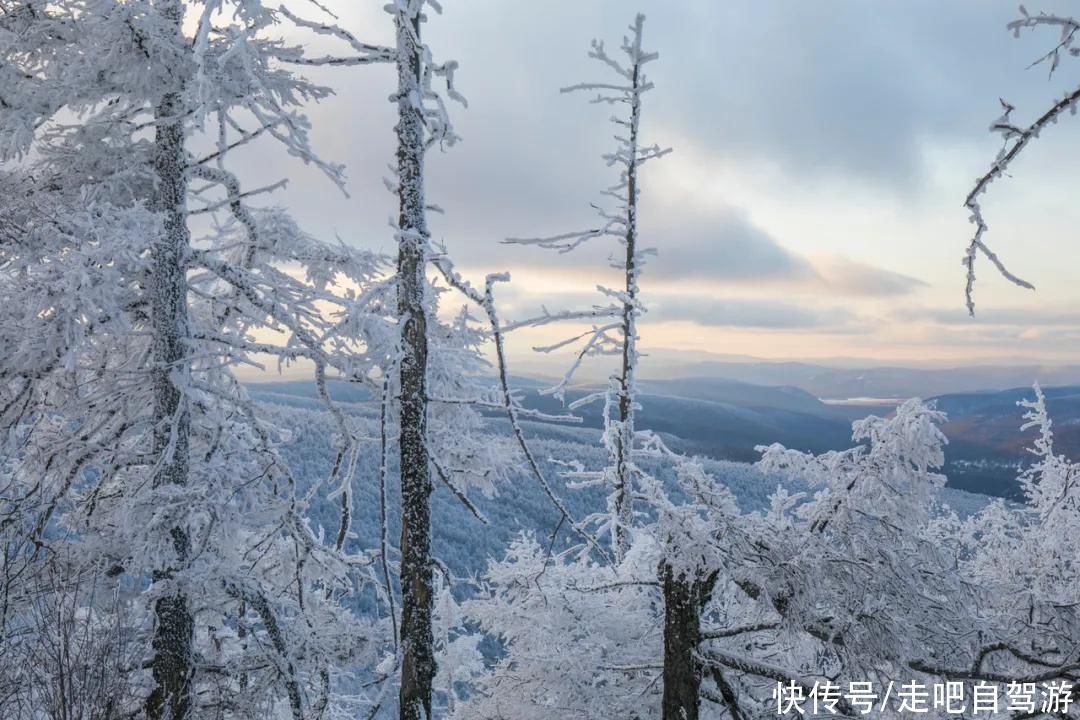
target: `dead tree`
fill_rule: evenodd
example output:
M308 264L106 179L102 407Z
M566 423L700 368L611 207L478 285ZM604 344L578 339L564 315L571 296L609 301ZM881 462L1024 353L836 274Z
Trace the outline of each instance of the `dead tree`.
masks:
M602 224L595 228L543 238L512 238L506 242L568 252L597 237L612 237L624 247L623 261L615 266L622 274L621 288L598 288L612 303L585 311L549 314L510 325L508 330L566 320L609 319L576 338L537 350L549 352L579 340L585 340L572 366L557 385L544 392L561 397L581 362L586 356L616 354L621 358L618 370L611 376L608 389L573 403L572 409L597 399L605 402L605 440L611 465L600 480L611 486L609 530L615 558L621 560L629 546L633 514L634 478L637 471L633 458L635 434L637 351L637 320L646 309L640 300L638 280L647 256L656 251L641 246L638 229L639 171L644 163L671 151L657 146L642 147L639 136L643 94L653 88L643 72L643 66L659 56L642 50L643 15L638 14L620 48L626 56L626 65L608 55L602 42L594 39L589 55L619 75L619 82L583 83L564 88L562 92L597 91L593 102L627 106L627 114L610 118L620 129L615 150L603 156L608 165L619 167L619 181L603 192L617 203L613 212L597 208Z

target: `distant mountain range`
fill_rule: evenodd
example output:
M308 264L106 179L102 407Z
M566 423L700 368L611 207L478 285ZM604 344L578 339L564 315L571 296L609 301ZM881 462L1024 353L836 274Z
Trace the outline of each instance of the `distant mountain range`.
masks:
M721 459L751 462L759 457L754 446L776 442L808 451L818 452L850 445L850 419L866 415L865 408L827 405L803 389L787 386L770 387L716 378L684 378L668 380L640 381L638 400L642 407L637 417L637 427L671 436L681 451ZM525 399L526 406L554 414L563 411L563 405L550 396L527 393ZM600 428L602 424L602 404L595 403L576 410L586 428ZM569 404L599 388L590 387L567 390L565 403Z
M720 378L767 386L795 386L819 398L834 399L859 398L890 398L931 397L945 394L978 392L1031 386L1035 380L1046 386L1080 385L1080 366L1021 365L977 366L942 368L915 368L884 366L858 367L836 367L798 362L722 362L706 361L690 363L670 370L675 376Z
M840 405L822 402L817 393L832 386L838 396L908 397L915 383L925 388L945 387L954 379L964 379L964 384L1026 378L1022 385L1014 389L941 393L932 399L950 418L944 429L950 443L946 451L946 472L950 487L983 494L1017 499L1016 475L1029 456L1024 449L1032 442L1032 432L1020 433L1022 411L1016 400L1033 396L1027 379L1033 368L968 368L949 370L920 370L885 368L869 370L825 368L798 363L776 363L793 371L783 377L791 382L770 386L719 377L689 377L640 381L638 428L662 433L671 445L684 452L726 461L753 462L758 456L754 446L776 443L814 453L851 447L851 421L871 414L884 415L892 411L889 405L854 402ZM1057 451L1080 458L1080 384L1045 389L1057 439ZM582 424L573 426L537 422L530 425L545 437L591 443L602 423L600 403L578 409ZM271 403L318 409L319 403L312 395L309 382L256 383L249 386L256 398ZM564 412L564 406L554 398L537 393L544 381L527 378L515 378L527 406L553 414ZM341 401L355 404L354 413L368 414L369 397L361 387L336 383L331 393ZM723 363L728 371L732 365L763 375L779 372L779 367ZM567 404L598 388L579 387L566 391Z
M851 421L869 415L886 415L892 411L890 405L854 403L839 405L825 403L803 389L787 386L771 387L715 378L685 378L681 379L641 382L639 427L671 435L683 451L721 459L752 462L759 456L754 446L778 442L786 446L816 453L852 446ZM1030 456L1025 450L1033 440L1033 431L1020 433L1023 410L1016 405L1019 399L1034 397L1030 386L1004 390L945 394L930 398L950 417L943 429L948 439L945 471L950 488L1019 500L1016 474ZM1080 385L1045 389L1056 435L1056 450L1072 457L1080 457ZM580 410L586 427L601 427L601 407L591 407ZM561 408L553 399L529 395L529 405L552 413ZM568 403L585 394L586 389L567 392Z
M660 432L671 447L703 457L706 470L729 488L745 511L765 510L769 496L781 483L793 492L811 490L797 479L762 472L748 462L758 458L753 446L775 442L815 452L850 447L850 415L864 416L866 408L830 406L799 388L759 386L716 378L641 382L639 426ZM545 538L560 523L549 501L532 476L519 472L499 486L497 496L489 498L476 491L471 498L490 522L485 525L477 521L442 484L436 484L432 512L437 519L434 543L438 555L455 573L472 574L482 570L488 557L500 557L515 534L524 530ZM272 423L288 431L282 448L302 489L328 476L333 458L331 422L309 381L249 384L249 393L264 406ZM604 510L604 488L567 489L558 461L578 460L588 469L599 469L608 460L600 443L601 409L595 405L581 410L582 423L573 425L528 421L522 423L544 474L576 519ZM352 533L356 547L370 547L378 541L378 443L361 443L354 490ZM355 418L362 435L377 438L378 406L361 387L334 381L329 389L344 411ZM939 498L964 516L985 505L987 497L946 488ZM309 513L315 527L332 533L339 518L337 500L319 500ZM552 398L538 395L536 381L517 379L530 406L561 412L561 405ZM641 464L669 487L669 492L678 497L670 463L643 458ZM397 500L396 458L392 452L389 467L389 501ZM495 436L507 434L508 426L499 413L491 413L491 430ZM562 532L557 548L579 541L572 533ZM390 536L397 536L396 512L390 512ZM586 391L577 388L567 395L571 401ZM974 490L986 490L973 480Z
M864 360L841 358L818 361L782 361L740 356L721 355L704 352L659 349L650 351L642 360L641 376L677 380L691 378L721 379L771 387L785 386L798 388L822 399L841 400L852 398L926 398L945 394L977 392L1030 386L1036 380L1046 387L1080 385L1080 365L1060 365L1015 361L993 363L973 360L963 365L927 361L909 366L870 363ZM531 376L547 374L532 359L516 362L516 367L526 367ZM590 381L605 377L607 370L594 365L586 368Z

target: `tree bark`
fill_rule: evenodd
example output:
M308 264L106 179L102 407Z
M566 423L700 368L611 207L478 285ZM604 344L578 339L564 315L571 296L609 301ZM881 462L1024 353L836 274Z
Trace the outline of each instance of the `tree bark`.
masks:
M183 391L176 380L189 374L187 345L190 335L187 301L186 259L190 242L186 211L185 144L182 101L183 68L175 68L176 80L155 109L156 122L154 168L156 176L155 209L163 215L163 230L152 244L151 302L153 411L153 451L160 459L153 486L189 484L190 409ZM185 593L180 589L155 601L156 628L152 643L154 654L150 665L155 687L145 702L146 716L151 720L184 720L189 716L192 666L193 620ZM179 523L170 530L176 566L157 569L153 574L155 582L172 580L189 555L189 539L185 528ZM159 6L164 17L174 24L178 43L182 43L183 4L178 0L164 0Z
M401 328L399 449L402 501L402 525L400 579L402 598L401 644L402 658L399 710L401 720L427 720L431 717L433 680L435 673L432 625L432 582L430 496L432 489L426 443L427 427L427 378L428 344L426 325L426 248L428 237L425 213L424 178L424 124L418 107L421 75L420 14L401 11L396 15L398 88L397 160L400 211L398 225L398 312Z
M662 561L659 568L665 607L662 720L698 720L702 677L702 670L696 654L701 638L700 624L701 614L711 595L716 579L715 572L705 576L687 577L684 572L675 570L668 562Z

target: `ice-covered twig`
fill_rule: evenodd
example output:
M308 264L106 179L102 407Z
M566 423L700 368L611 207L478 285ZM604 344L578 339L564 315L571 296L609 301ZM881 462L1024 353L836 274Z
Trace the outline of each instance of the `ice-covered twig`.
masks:
M580 523L576 521L546 479L525 437L518 419L518 410L510 386L502 333L494 301L493 290L495 283L509 280L509 274L491 274L486 277L484 293L480 293L461 277L447 258L437 258L432 262L449 284L464 295L485 312L491 328L495 345L498 377L503 394L504 406L514 436L525 457L531 473L535 477L551 503L577 534L603 558L608 559L608 554Z
M612 305L604 307L595 307L591 310L579 311L565 311L550 313L544 308L541 315L523 320L506 323L499 329L503 334L519 329L529 327L537 327L556 322L614 317L618 315L621 310L619 306Z
M975 260L980 253L987 258L1004 278L1022 288L1035 289L1032 284L1009 271L1003 262L982 238L988 229L978 198L996 180L1005 175L1011 164L1044 129L1058 120L1067 111L1075 116L1080 98L1080 86L1060 98L1027 126L1019 126L1009 119L1014 107L1002 100L1004 112L991 126L991 131L1003 134L1004 145L987 172L976 180L964 203L970 212L970 220L976 228L961 263L966 267L965 300L969 314L974 315L975 305L973 296L975 279ZM1057 26L1062 28L1062 38L1057 46L1036 63L1050 58L1052 73L1057 67L1059 54L1064 48L1076 56L1076 49L1072 47L1073 37L1080 25L1075 19L1050 15L1031 16L1021 7L1023 18L1008 25L1017 35L1023 27Z
M339 26L311 21L296 16L284 6L280 6L278 11L299 27L307 29L321 35L338 38L348 44L357 55L351 56L327 56L315 58L307 58L300 55L288 58L288 62L305 65L356 65L376 63L391 63L397 60L397 49L386 46L380 46L362 42L351 33Z

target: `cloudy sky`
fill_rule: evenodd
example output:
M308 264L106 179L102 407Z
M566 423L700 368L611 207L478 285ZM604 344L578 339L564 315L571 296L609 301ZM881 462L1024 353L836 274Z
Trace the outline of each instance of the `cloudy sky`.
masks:
M1001 146L987 127L1000 113L999 96L1018 106L1013 118L1026 123L1080 78L1080 60L1066 60L1052 79L1045 66L1027 67L1058 40L1051 30L1014 38L1004 26L1018 15L1014 0L813 0L641 0L447 0L424 32L438 58L459 60L458 84L470 106L453 108L461 144L430 157L429 197L448 213L432 220L432 230L471 277L506 268L515 282L501 296L507 318L595 302L594 285L617 281L606 265L612 242L570 255L499 244L504 237L555 234L592 224L590 205L615 177L599 156L611 147L610 108L557 92L562 85L606 77L604 67L586 56L590 39L599 36L614 50L637 9L646 14L645 45L661 54L647 69L657 88L645 97L643 137L675 151L643 169L641 222L644 243L658 248L640 283L650 311L642 327L642 346L659 354L676 350L776 358L855 358L881 362L1016 360L1070 362L1080 350L1080 270L1074 229L1080 227L1079 175L1071 159L1080 147L1080 118L1051 128L983 199L990 242L1014 272L1037 285L1035 293L1007 284L984 262L979 266L976 319L966 317L960 259L971 232L962 199ZM391 251L394 200L381 184L393 152L392 68L378 65L318 70L313 76L336 87L337 96L309 109L319 152L348 166L350 197L342 196L316 172L263 152L247 156L249 175L294 177L281 197L310 232ZM390 41L390 20L374 2L331 2L350 31L374 43ZM567 328L515 339L514 350L524 360L529 345L559 338ZM1030 6L1031 11L1068 8L1060 3Z

